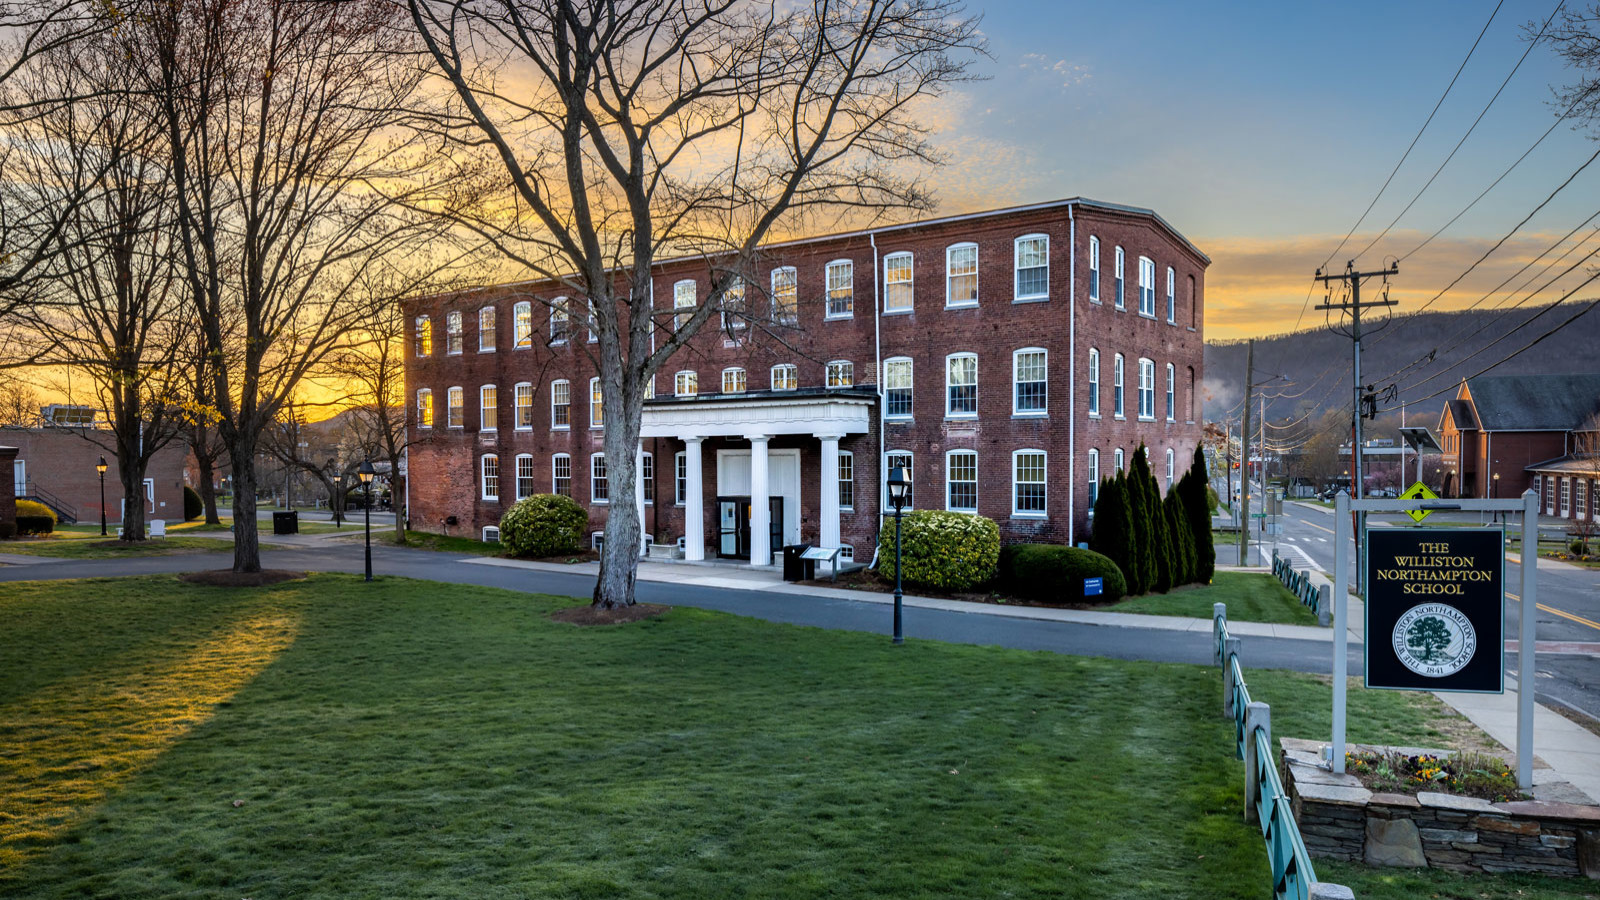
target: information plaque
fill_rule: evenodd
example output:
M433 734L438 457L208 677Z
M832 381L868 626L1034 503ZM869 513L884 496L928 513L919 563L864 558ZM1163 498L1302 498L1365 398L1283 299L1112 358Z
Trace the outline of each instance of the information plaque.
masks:
M1372 528L1367 531L1365 684L1372 688L1500 693L1504 691L1504 537L1501 528L1406 528Z

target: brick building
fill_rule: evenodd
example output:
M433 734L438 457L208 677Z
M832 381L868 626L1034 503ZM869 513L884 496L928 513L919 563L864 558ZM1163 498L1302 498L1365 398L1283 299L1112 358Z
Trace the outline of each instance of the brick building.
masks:
M1586 449L1585 440L1593 441L1592 432L1584 429L1600 409L1600 374L1483 376L1465 379L1441 413L1439 435L1443 453L1440 465L1445 497L1516 497L1532 487L1540 491L1547 514L1573 516L1580 505L1590 515L1592 488L1587 482L1600 477L1591 466L1587 480L1576 477L1598 448ZM1566 506L1560 502L1565 491Z
M82 427L49 426L32 428L0 427L0 445L18 448L12 467L15 497L35 499L52 507L63 522L98 522L101 514L100 477L95 465L104 456L110 465L106 474L106 516L110 523L120 523L122 491L117 479L114 453L104 449L114 443L110 433ZM146 519L183 520L183 488L188 481L186 445L175 441L153 455L146 472L144 491Z
M779 334L714 320L662 368L643 412L642 449L644 528L657 543L680 543L689 559L719 556L763 561L782 544L802 541L872 553L883 503L882 474L888 466L905 465L913 477L912 507L978 512L997 521L1005 541L1084 541L1095 484L1146 443L1157 480L1168 486L1181 474L1201 436L1196 389L1202 378L1204 254L1152 211L1079 198L776 244L765 248L745 287L791 326ZM407 384L411 398L408 506L414 528L439 531L450 523L479 534L521 496L556 490L587 504L596 534L612 501L599 427L601 403L580 315L559 313L557 286L529 283L408 300ZM672 327L672 310L703 302L712 281L706 259L684 258L657 263L652 284L658 327Z

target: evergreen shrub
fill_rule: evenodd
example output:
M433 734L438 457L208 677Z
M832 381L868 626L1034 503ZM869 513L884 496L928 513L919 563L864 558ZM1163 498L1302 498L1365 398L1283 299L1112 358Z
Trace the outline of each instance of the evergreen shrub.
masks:
M1125 590L1131 593L1141 593L1133 577L1135 570L1132 559L1133 543L1131 519L1132 513L1124 476L1120 472L1103 481L1095 503L1090 548L1112 560L1124 576Z
M1126 593L1126 581L1116 563L1108 557L1090 550L1062 545L1038 544L1006 545L1001 552L1000 576L1003 589L1011 595L1050 605L1063 605L1087 602L1109 604L1120 600ZM1103 578L1102 594L1086 598L1083 580L1095 577Z
M583 536L587 529L588 515L586 510L569 497L552 494L535 494L518 502L505 513L500 522L500 542L513 556L544 557L578 552L581 548Z
M904 514L902 526L903 581L909 585L952 591L969 590L992 580L996 574L1000 550L999 530L994 520L982 516L938 510L919 510ZM892 581L895 577L895 527L891 516L885 516L879 535L878 560L880 575Z
M184 521L191 521L201 516L204 512L204 506L202 498L192 487L185 485L184 490L184 501L183 505L184 515Z

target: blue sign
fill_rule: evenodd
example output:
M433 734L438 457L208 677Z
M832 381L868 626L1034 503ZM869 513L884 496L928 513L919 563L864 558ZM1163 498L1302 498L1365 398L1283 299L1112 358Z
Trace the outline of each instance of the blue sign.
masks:
M1103 594L1103 578L1099 577L1084 579L1084 596L1095 596Z

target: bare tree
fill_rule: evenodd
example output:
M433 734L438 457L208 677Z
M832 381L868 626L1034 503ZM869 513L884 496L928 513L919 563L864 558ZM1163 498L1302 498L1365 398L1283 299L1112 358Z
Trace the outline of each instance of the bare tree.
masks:
M916 177L937 158L918 116L926 102L966 76L967 59L983 48L976 24L953 0L816 0L808 4L667 0L637 3L566 0L407 0L413 21L457 103L439 133L456 144L452 154L469 184L489 185L453 206L460 220L532 277L560 282L574 296L598 340L587 351L601 382L607 472L618 496L634 496L643 395L654 374L714 316L785 324L787 309L757 310L744 288L758 248L777 231L823 215L876 219L893 211L928 209L933 202ZM632 604L642 528L634 503L611 506L594 602L606 608ZM650 270L657 257L700 254L712 273L708 300L682 319L651 309Z
M1554 22L1542 28L1538 23L1529 23L1524 30L1528 40L1542 41L1551 47L1554 53L1579 74L1575 82L1555 88L1552 105L1575 122L1593 124L1600 121L1600 2L1581 6L1566 6L1558 13Z
M403 129L421 74L405 60L406 42L413 39L400 9L385 0L307 3L294 0L193 0L159 5L123 32L142 76L138 87L155 98L167 143L172 187L176 194L179 249L195 319L212 372L208 401L215 405L215 428L229 454L234 482L235 572L261 569L255 508L259 435L276 420L298 387L329 355L348 344L349 328L360 308L352 299L360 280L392 253L418 250L407 242L424 242L423 218L407 211L403 202L421 168L420 140Z
M0 376L0 427L32 427L39 423L41 409L37 395L32 388L14 379Z
M1585 502L1576 504L1573 508L1577 511L1572 526L1572 531L1582 544L1586 553L1600 528L1596 526L1600 509L1600 496L1596 496L1596 489L1600 487L1600 412L1588 417L1573 434L1571 455L1575 464L1570 472L1573 478L1579 480L1584 493Z

